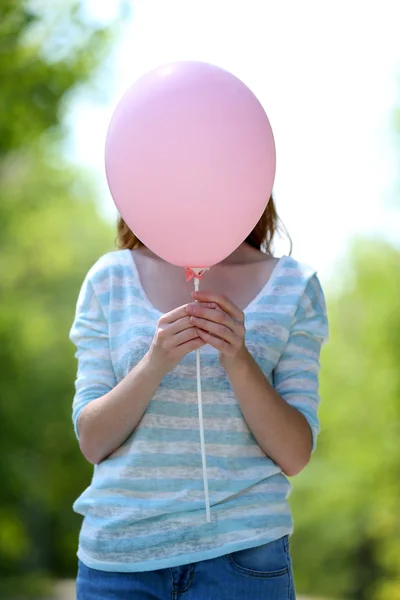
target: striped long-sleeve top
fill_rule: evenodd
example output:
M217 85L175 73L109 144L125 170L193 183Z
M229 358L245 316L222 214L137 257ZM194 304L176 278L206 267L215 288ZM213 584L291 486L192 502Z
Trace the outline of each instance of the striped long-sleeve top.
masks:
M79 541L78 558L89 567L109 571L144 571L175 566L212 558L272 541L292 532L292 519L287 499L292 486L277 464L263 452L246 424L226 374L218 361L218 351L205 345L201 350L203 409L211 522L206 521L197 401L195 353L188 354L180 364L165 376L139 424L122 445L94 468L93 478L89 486L74 503L74 510L84 516ZM267 284L245 309L246 345L266 377L283 399L302 413L310 424L314 447L319 428L317 411L320 400L318 386L321 346L329 339L325 300L318 277L313 269L284 255L278 262ZM77 348L78 369L73 407L73 423L78 437L77 423L80 412L86 404L110 391L149 350L160 313L151 304L143 290L131 251L123 250L106 254L89 270L80 292L70 337Z

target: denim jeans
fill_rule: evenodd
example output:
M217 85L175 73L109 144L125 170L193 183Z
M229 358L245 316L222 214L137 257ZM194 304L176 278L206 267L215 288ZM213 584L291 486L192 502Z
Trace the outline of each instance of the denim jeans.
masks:
M102 571L89 568L79 561L77 581L77 600L259 600L295 600L295 594L289 547L288 536L279 540L253 548L239 551L213 559L175 567L143 572L133 572L127 573Z

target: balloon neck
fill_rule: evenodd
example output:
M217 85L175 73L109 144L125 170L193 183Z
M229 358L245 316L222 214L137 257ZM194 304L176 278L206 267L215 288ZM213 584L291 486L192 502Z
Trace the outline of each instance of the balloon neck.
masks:
M186 270L186 281L188 282L194 279L194 282L196 291L198 291L199 281L204 278L203 277L204 273L209 269L207 268L193 268L187 267Z

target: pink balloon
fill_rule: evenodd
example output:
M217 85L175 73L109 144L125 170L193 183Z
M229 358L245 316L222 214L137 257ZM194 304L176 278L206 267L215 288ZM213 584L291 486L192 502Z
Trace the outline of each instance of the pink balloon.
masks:
M158 68L139 79L125 94L117 106L110 123L106 141L106 174L111 193L119 212L130 228L145 245L168 262L182 267L209 267L223 260L243 242L257 223L266 207L273 187L276 163L275 147L272 130L265 111L256 97L240 80L225 70L209 64L194 62L178 62Z

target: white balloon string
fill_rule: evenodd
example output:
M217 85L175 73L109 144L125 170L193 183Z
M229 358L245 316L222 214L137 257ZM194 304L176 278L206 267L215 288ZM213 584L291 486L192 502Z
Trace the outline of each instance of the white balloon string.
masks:
M207 473L206 454L205 450L204 427L203 415L202 398L201 375L200 349L197 349L196 354L196 362L197 384L198 406L199 422L200 438L202 462L203 474L204 488L206 511L207 523L211 522L210 510L209 495ZM199 291L199 286L200 282L199 278L195 277L194 282L195 291Z

